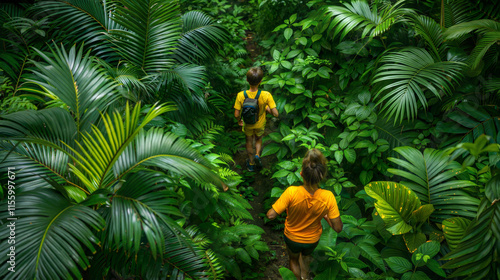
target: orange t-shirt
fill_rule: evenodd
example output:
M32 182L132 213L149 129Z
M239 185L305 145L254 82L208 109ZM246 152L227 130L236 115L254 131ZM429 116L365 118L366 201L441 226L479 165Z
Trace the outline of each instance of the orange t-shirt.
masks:
M332 192L324 189L319 189L312 195L302 186L290 186L271 207L279 214L287 210L287 215L284 233L292 241L300 243L314 243L318 241L322 232L322 228L321 221L326 213L330 219L339 217L340 215L336 200Z

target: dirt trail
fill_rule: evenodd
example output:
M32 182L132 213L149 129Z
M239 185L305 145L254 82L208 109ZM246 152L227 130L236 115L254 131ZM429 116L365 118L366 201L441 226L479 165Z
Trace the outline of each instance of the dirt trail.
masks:
M261 213L265 214L270 209L264 209L263 203L266 198L266 193L272 189L272 181L270 177L263 175L259 172L255 172L255 181L250 185L258 192L253 201L249 201L252 207L249 211L254 219L253 221L248 221L249 223L254 224L262 228L266 232L262 236L262 240L268 244L270 251L262 253L256 267L255 272L261 272L266 276L259 279L271 279L273 280L282 279L279 273L279 268L284 266L288 268L288 258L285 254L286 250L282 231L273 230L272 227L265 223ZM237 154L234 155L235 162L243 168L245 168L247 156L245 148L243 143ZM265 168L269 168L268 158L262 158L262 163ZM264 266L266 267L265 271L260 270ZM273 250L275 254L272 253Z

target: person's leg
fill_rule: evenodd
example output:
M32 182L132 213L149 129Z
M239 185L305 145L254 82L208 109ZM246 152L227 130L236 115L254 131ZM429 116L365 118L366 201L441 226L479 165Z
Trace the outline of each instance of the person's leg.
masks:
M287 251L289 256L289 260L290 270L293 272L297 279L301 280L301 270L299 258L300 258L300 253L293 253L287 245Z
M254 165L254 156L253 145L254 135L246 135L246 147L247 153L249 160L250 164L253 165Z
M302 249L299 260L300 262L301 273L301 277L304 279L308 279L309 275L309 271L310 265L312 259L311 255L319 243L319 241L311 244L302 244L301 249L302 247Z
M301 275L302 279L308 279L309 275L309 267L312 259L311 255L303 255L301 252L299 259Z
M263 139L262 135L260 136L255 136L255 144L256 156L257 154L260 158L262 147L262 137Z

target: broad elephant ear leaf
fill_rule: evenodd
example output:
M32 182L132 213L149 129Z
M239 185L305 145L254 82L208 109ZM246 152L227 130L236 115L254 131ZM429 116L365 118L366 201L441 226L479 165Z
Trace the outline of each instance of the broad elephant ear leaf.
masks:
M385 223L388 231L395 235L403 234L408 232L412 229L411 225L406 222L411 220L412 212L416 210L422 205L416 194L410 189L404 185L393 182L380 181L378 182L372 182L365 186L365 190L368 195L377 200L375 207L378 213Z
M436 210L431 214L431 219L435 221L440 222L444 219L455 216L474 217L479 203L478 199L470 196L466 192L461 190L466 187L476 186L473 182L466 180L458 180L454 179L460 172L461 166L450 161L450 157L446 152L429 148L425 149L423 153L416 149L411 147L399 147L394 149L403 158L389 158L390 161L397 164L400 168L396 169L390 168L388 171L408 180L400 182L413 190L418 196L421 201L426 204L432 204Z
M100 246L100 242L93 232L104 229L104 220L97 212L88 207L71 203L55 191L47 189L39 189L34 192L27 192L17 196L15 214L18 219L15 223L16 241L15 247L16 259L16 274L4 269L0 272L1 279L62 279L73 278L82 279L81 270L87 269L90 263L87 254L96 252L96 245ZM0 230L2 238L0 245L1 252L8 252L10 246L5 238L9 236L10 229L4 225ZM3 253L0 258L1 262L6 263L9 256ZM0 218L4 221L8 216L8 211L2 211ZM3 208L8 208L4 203Z

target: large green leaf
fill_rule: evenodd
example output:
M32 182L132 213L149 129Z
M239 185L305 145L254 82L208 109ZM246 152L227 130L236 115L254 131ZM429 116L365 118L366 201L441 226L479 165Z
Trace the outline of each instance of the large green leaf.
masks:
M100 279L107 276L119 274L124 277L128 275L140 276L144 279L202 279L206 278L215 279L219 279L224 273L222 266L210 249L206 249L209 243L209 239L198 231L195 227L187 227L181 241L170 232L165 232L165 238L164 242L165 246L164 253L162 258L153 256L147 244L142 244L139 251L134 254L127 254L122 250L107 252L109 251L102 251L97 253L92 260L91 266L88 273L89 279ZM114 273L109 273L111 269Z
M408 48L385 55L380 61L384 64L378 68L374 77L373 84L379 85L375 98L379 98L378 105L383 105L382 110L388 118L394 116L394 121L413 120L416 116L420 105L426 110L428 106L426 94L423 89L426 89L439 98L441 98L442 92L451 93L453 82L457 82L462 77L461 70L466 66L463 63L454 61L440 61L435 59L427 50L419 48Z
M390 257L385 259L388 265L391 269L393 271L397 273L403 273L412 269L412 265L407 259L400 257Z
M456 39L471 33L475 31L482 35L481 36L471 54L468 61L472 68L477 68L485 55L490 48L495 45L500 41L500 23L497 21L485 19L484 19L461 23L448 28L444 34L445 38L449 40L452 39Z
M109 30L112 42L116 47L119 54L128 61L148 74L153 74L154 72L167 70L174 65L174 61L167 56L172 52L177 43L181 31L180 26L179 8L176 2L167 2L160 0L147 0L143 1L121 0L119 5L115 8L114 19L124 29L115 29Z
M420 200L414 192L404 185L393 182L384 182L372 182L365 186L365 190L368 195L377 200L375 204L378 213L385 223L388 231L394 235L407 233L413 228L409 223L413 212L421 206Z
M389 5L378 7L376 4L371 7L367 1L361 0L354 0L354 1L343 3L345 7L335 6L330 6L326 8L326 16L332 19L329 26L330 30L333 30L333 38L340 34L340 42L349 33L355 30L363 30L362 37L368 36L373 37L378 36L384 33L397 22L404 21L404 15L413 12L409 9L400 8L405 1L399 1L393 5Z
M446 53L447 49L447 45L443 43L444 41L443 35L443 31L441 27L437 22L430 18L426 16L421 15L412 17L413 25L414 23L416 33L426 41L427 45L432 50L433 56L435 60L444 60Z
M0 230L2 238L0 245L2 252L8 252L10 246L15 246L15 273L11 273L4 265L0 274L1 279L69 279L73 278L82 279L81 270L87 269L89 265L88 252L95 253L96 249L95 244L100 246L100 240L94 235L94 231L102 230L104 226L104 220L98 213L88 207L71 203L54 190L39 189L32 192L28 192L16 196L16 203L15 216L19 219L15 221L15 243L9 244L6 239L9 235L10 229L4 224ZM2 211L0 218L4 222L9 216L8 211ZM1 263L6 264L8 257L6 253L0 256ZM2 207L7 209L6 200Z
M451 143L456 143L456 141L464 143L464 142L473 143L480 135L484 134L491 137L492 141L499 143L500 139L497 138L500 131L500 115L497 110L488 110L488 106L481 106L478 104L471 104L468 102L462 102L457 106L457 110L451 112L446 116L450 119L448 121L440 122L436 125L436 129L441 132L449 133L458 136L456 140Z
M163 233L162 226L167 226L174 232L181 231L180 227L173 221L171 216L182 216L177 206L177 197L176 193L165 189L163 184L166 177L156 173L146 172L137 172L129 175L124 178L124 183L117 184L114 188L111 206L102 208L102 214L106 221L107 226L102 238L105 250L123 250L127 253L135 253L139 251L142 242L147 239L153 258L163 253L165 245L164 241L165 237Z
M457 247L465 233L467 228L471 222L470 220L460 217L456 217L454 218L450 218L443 221L442 225L443 233L450 249L453 250Z
M62 101L67 107L75 119L77 130L79 132L89 131L92 124L96 124L99 117L99 113L105 112L112 103L119 97L114 88L118 85L110 80L93 61L93 59L88 52L84 55L82 46L78 49L74 45L67 53L64 47L56 47L51 51L51 56L39 50L34 49L46 63L34 62L37 69L33 71L35 76L31 79L27 79L28 82L35 84L41 88L41 92L30 88L23 88L29 91L35 91L40 93L53 100Z
M218 185L222 184L220 178L211 170L212 166L210 162L202 156L199 152L192 148L188 142L172 133L165 133L163 129L153 128L146 132L140 131L133 142L128 146L113 167L115 174L124 174L130 170L140 165L145 166L152 166L170 170L179 174L187 176L203 183L209 182Z
M455 269L449 277L468 276L468 279L498 279L500 265L495 257L498 253L500 246L500 175L496 175L487 183L485 193L486 197L481 201L477 218L472 220L460 241L460 243L450 252L441 259L448 261L441 267L444 269Z
M75 44L80 44L84 42L87 48L92 50L96 55L102 58L117 60L115 51L108 39L108 31L119 27L117 23L113 20L112 11L114 8L114 3L110 1L90 0L58 0L54 1L40 1L34 6L34 10L39 14L44 16L49 15L52 21L51 23L62 32L54 34L55 38L59 37ZM73 23L78 22L78 24Z
M100 188L107 187L115 181L117 176L124 175L119 173L113 174L113 167L128 146L147 123L156 117L173 108L168 106L152 106L140 124L139 122L140 112L140 105L136 105L132 111L127 104L125 111L125 119L117 112L113 113L113 118L109 115L102 116L105 129L105 133L101 132L97 127L93 126L92 133L87 133L82 136L82 143L78 142L78 150L72 149L76 156L73 158L74 164L70 164L71 170L83 183L88 190L92 192Z
M204 61L211 59L215 55L218 48L224 44L229 39L229 35L224 26L218 23L207 15L200 11L191 11L182 15L182 32L178 47L175 51L174 57L181 63L190 63Z
M467 187L474 186L473 182L466 180L454 180L455 176L460 173L461 166L450 161L450 157L447 152L426 148L423 153L416 149L411 147L400 147L393 149L402 156L402 159L392 158L388 159L400 166L400 169L388 169L389 172L409 180L400 182L413 190L418 196L421 201L426 204L432 204L436 210L430 215L432 220L440 222L445 219L456 216L474 217L476 213L479 200L469 195L460 189Z

